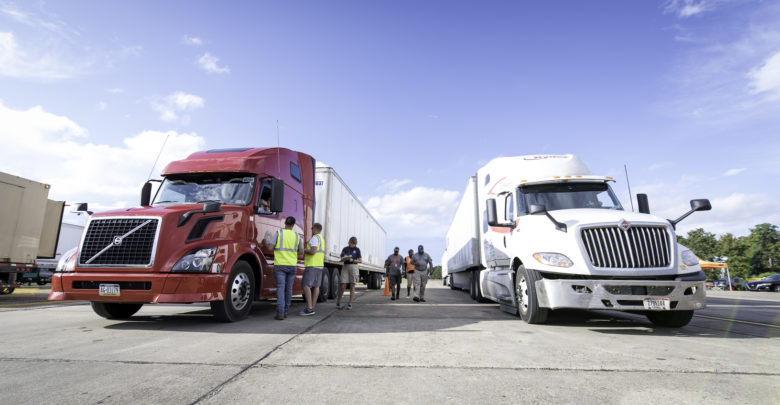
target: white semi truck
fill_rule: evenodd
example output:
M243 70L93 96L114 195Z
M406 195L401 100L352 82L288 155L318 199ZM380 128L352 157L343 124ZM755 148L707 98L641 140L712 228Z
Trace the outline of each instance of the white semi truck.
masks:
M546 322L549 311L560 308L627 311L645 314L650 321L659 326L680 327L690 322L694 310L705 308L704 275L694 254L687 248L676 243L675 225L693 212L711 209L709 200L691 200L691 210L675 220L667 220L650 214L646 195L638 195L639 213L624 210L610 186L613 178L593 175L578 157L571 155L532 155L495 158L470 177L447 234L444 262L451 288L469 290L472 298L479 301L490 300L499 303L502 310L519 315L524 321L534 324Z

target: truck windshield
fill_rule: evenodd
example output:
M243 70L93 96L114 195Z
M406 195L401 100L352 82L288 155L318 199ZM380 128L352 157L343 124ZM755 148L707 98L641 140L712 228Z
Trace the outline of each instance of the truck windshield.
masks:
M607 183L598 182L584 183L557 183L523 186L520 189L527 205L544 205L548 211L567 209L586 208L593 208L623 210L622 206Z
M199 174L168 175L162 183L155 197L153 205L164 205L186 203L194 203L210 201L218 201L224 204L241 205L247 205L251 203L255 185L255 178L241 173L203 173Z

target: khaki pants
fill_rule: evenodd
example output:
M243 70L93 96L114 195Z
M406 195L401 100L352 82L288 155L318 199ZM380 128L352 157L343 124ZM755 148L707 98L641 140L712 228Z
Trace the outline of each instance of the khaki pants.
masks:
M424 299L425 288L428 280L428 271L421 271L415 270L414 275L414 286L413 284L414 292L414 297L421 299Z

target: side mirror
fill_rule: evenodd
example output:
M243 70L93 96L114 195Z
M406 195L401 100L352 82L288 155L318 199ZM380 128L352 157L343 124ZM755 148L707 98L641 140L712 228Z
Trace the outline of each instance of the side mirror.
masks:
M710 202L708 199L696 199L690 201L691 209L694 211L707 211L712 209Z
M285 185L282 179L273 178L271 182L270 210L273 212L279 212L283 211L284 203L284 193Z
M514 223L499 223L497 215L496 203L495 199L490 199L486 200L487 217L488 221L488 225L492 226L503 227L514 228Z
M140 206L145 207L150 205L151 193L152 186L151 182L147 181L143 186L141 192Z
M73 206L73 207L71 211L73 213L84 213L88 212L88 204L86 203L75 203L71 205Z
M668 220L674 229L676 229L676 224L680 222L688 216L694 212L699 211L704 211L711 210L711 205L708 199L696 199L690 201L691 210L687 212L675 220Z
M638 209L640 213L649 214L650 212L648 198L647 194L637 194L637 199Z

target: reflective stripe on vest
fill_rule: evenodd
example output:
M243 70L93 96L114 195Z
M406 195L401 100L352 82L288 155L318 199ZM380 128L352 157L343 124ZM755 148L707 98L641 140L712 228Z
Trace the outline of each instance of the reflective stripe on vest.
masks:
M281 228L277 234L277 240L274 249L274 264L282 266L297 266L297 255L299 243L299 235L294 231Z
M411 259L410 257L406 257L406 262L407 266L406 270L407 272L415 270L415 266L412 264Z
M320 235L318 234L314 235L318 240L317 251L312 255L306 253L304 260L305 267L324 267L324 256L325 252L324 247L324 241Z

